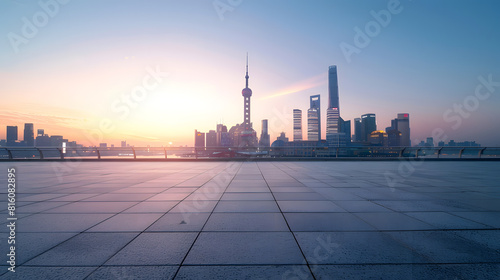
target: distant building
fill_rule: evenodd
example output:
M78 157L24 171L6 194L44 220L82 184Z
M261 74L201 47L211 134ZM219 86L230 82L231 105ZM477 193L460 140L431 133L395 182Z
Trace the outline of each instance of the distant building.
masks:
M425 146L426 145L428 147L434 147L434 144L433 137L427 137L426 142Z
M310 97L310 107L308 110L308 140L311 141L319 141L321 138L321 126L320 103L320 95L315 95Z
M205 134L206 140L206 147L217 147L217 132L214 130L209 130L209 132Z
M401 143L401 132L398 130L394 129L391 127L390 127L386 129L386 131L388 139L388 146L393 147L398 147L402 146Z
M411 146L410 133L409 118L409 114L407 113L399 113L395 119L391 120L391 129L397 130L401 133L400 146L409 147ZM388 128L386 131L389 132Z
M204 148L205 146L205 133L200 132L196 130L195 131L195 144L194 146L198 148Z
M24 132L24 136L23 140L24 140L26 146L33 147L34 145L34 128L33 123L25 123Z
M340 132L345 134L345 139L346 145L350 145L351 141L351 122L350 120L346 120L346 121L341 118L340 119Z
M365 114L361 116L361 131L362 137L361 141L369 141L370 135L372 132L377 130L376 119L375 114L369 113L370 114Z
M361 118L355 118L354 121L354 141L359 142L363 141L362 130L362 125Z
M227 144L225 146L223 139L222 141L223 135L222 137L223 133L226 133L227 135L225 136L226 140L228 136L228 131L226 126L222 124L217 124L216 128L217 136L217 145L218 147L231 146L232 144L227 145ZM227 142L227 140L225 141Z
M99 148L103 149L107 149L107 143L100 143L99 146Z
M63 136L55 135L51 136L50 137L50 146L54 147L58 147L58 148L62 147L62 143L64 142Z
M37 129L37 137L40 136L44 136L44 129Z
M302 135L302 111L299 109L293 109L293 141L301 141L303 140Z
M122 141L121 142L121 147L127 147L127 145L126 140Z
M259 146L263 148L267 148L270 147L270 136L268 132L268 121L269 120L265 119L263 120L262 121L262 129L260 138L259 142Z
M18 127L16 126L7 126L6 131L6 144L7 146L11 146L16 145L16 141L18 140Z
M388 134L385 132L381 130L379 131L374 131L370 133L369 140L371 146L388 146Z
M285 132L281 132L279 137L277 137L277 141L278 140L285 142L289 142L289 138L287 136L286 138Z

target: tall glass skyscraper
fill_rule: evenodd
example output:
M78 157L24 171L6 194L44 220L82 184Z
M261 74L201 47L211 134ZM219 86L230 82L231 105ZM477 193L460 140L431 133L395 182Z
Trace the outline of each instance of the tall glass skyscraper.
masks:
M355 118L354 121L354 141L358 142L363 141L362 138L363 138L362 133L362 125L361 118Z
M328 91L329 97L328 104L328 108L337 108L339 111L339 96L338 83L337 70L337 66L335 65L331 65L333 66L329 66L328 77ZM340 116L340 111L339 114Z
M361 120L362 124L361 129L363 139L360 140L364 141L369 141L369 137L371 133L372 132L377 130L376 119L375 114L369 113L371 114L365 114L361 116Z
M25 123L24 132L24 137L23 139L26 145L31 147L34 146L34 128L33 123Z
M15 145L17 140L18 140L18 127L16 126L7 126L6 131L6 144L9 146Z
M294 109L293 112L293 141L302 141L302 111L299 109Z
M315 95L310 97L310 107L308 110L308 140L311 141L317 141L321 140L321 128L320 105L320 95Z

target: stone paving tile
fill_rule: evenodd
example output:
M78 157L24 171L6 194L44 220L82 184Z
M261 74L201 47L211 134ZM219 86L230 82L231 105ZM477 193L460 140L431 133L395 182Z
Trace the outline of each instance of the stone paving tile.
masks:
M210 214L211 213L167 213L150 226L146 231L185 231L189 232L193 231L197 232L201 231L202 227L206 222Z
M168 280L173 278L175 274L178 269L178 266L101 266L86 279L90 280L113 279L128 279L141 280L162 279Z
M450 232L440 231L398 231L396 232L387 232L393 239L406 245L436 263L469 263L492 262L500 262L500 253L481 244L457 236Z
M368 231L375 230L375 228L352 214L348 213L285 213L285 217L292 231L296 232L297 231Z
M87 232L118 232L129 231L136 232L144 230L152 224L163 215L159 213L124 213L122 214L118 214L89 229L88 228Z
M289 231L286 222L281 213L213 213L209 219L203 230L206 231Z
M345 210L338 206L334 203L330 201L313 201L315 202L309 201L278 201L278 204L282 212L294 212L298 213L311 212L345 212Z
M439 279L443 280L448 279L460 279L459 276L454 269L438 265L416 264L399 264L395 265L391 264L370 264L366 265L316 265L311 268L316 279L321 280L328 280L332 279L339 280L364 279L380 279L389 280L412 279Z
M47 210L46 213L107 213L115 213L120 212L138 203L136 202L117 202L119 201L111 202L96 202L81 201L77 202L74 202L58 207Z
M278 207L275 201L220 201L216 207L215 206L214 212L280 212Z
M402 263L425 263L429 261L410 249L396 242L386 234L381 232L297 232L295 234L300 246L309 262L316 264L347 264Z
M377 213L353 213L355 215L371 225L380 230L421 230L436 229L436 227L401 213L391 212L388 213L384 212Z
M441 229L476 229L491 228L491 227L458 217L448 213L444 212L409 212L404 214L409 216L420 220Z
M7 272L3 275L0 274L1 279L10 280L16 280L21 279L25 280L34 279L48 279L59 279L78 280L83 279L91 273L97 267L80 267L76 266L72 267L63 267L53 266L49 267L43 266L22 266L17 268L15 273Z
M193 247L188 254L184 263L188 265L217 265L215 264L226 265L236 264L240 265L247 264L251 265L282 264L302 264L304 260L298 246L290 232L202 232L196 241Z
M31 260L26 263L27 265L42 266L40 265L51 266L70 266L74 265L87 266L97 266L101 265L120 250L138 234L136 233L115 233L82 233L62 243L48 251Z
M196 238L196 233L157 232L156 232L147 232L139 235L130 243L104 264L107 265L179 265L183 259Z
M289 265L270 265L268 266L182 266L178 274L175 279L178 280L200 280L211 279L216 280L237 279L260 280L269 279L273 280L294 279L312 280L313 278L307 266Z
M17 232L81 232L95 225L112 216L112 214L68 214L57 213L53 214L34 214L17 221L18 225Z
M18 253L16 257L16 262L18 265L22 264L36 256L69 239L73 237L79 233L75 233L43 232L30 233L32 232L20 232L16 234L16 244L16 251L22 253ZM7 242L2 242L0 248L3 248L2 252L8 252L8 246ZM7 258L6 254L2 254L0 258L1 264L6 264ZM3 238L2 238L2 240L8 240Z
M172 209L177 203L178 205L178 201L147 201L145 202L141 202L124 211L124 213L165 213Z

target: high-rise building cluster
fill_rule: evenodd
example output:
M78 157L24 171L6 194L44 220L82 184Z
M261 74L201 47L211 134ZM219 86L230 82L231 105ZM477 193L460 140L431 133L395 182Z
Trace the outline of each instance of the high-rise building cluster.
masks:
M34 129L34 123L25 123L24 128L24 136L22 141L18 139L18 126L6 126L6 139L0 141L0 146L7 147L54 147L58 148L69 147L82 147L79 145L74 141L69 141L68 139L64 139L63 136L58 135L54 135L50 136L45 133L44 129L38 129L35 138Z
M284 136L277 139L276 145L282 145L292 147L301 147L305 146L320 147L370 146L411 146L410 138L409 113L399 113L395 119L391 121L391 126L386 129L386 131L377 130L376 117L373 113L364 114L359 118L354 118L354 134L351 134L351 120L345 120L341 117L339 97L337 66L333 65L328 68L328 104L326 112L326 140L322 139L321 104L321 95L316 95L310 96L310 107L307 111L307 140L303 140L302 135L302 111L299 109L293 109L293 142L289 143L282 143Z

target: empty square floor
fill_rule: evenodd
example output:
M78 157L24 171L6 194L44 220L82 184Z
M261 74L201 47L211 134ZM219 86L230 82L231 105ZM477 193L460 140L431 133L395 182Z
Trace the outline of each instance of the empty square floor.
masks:
M5 279L500 279L500 162L460 161L337 161L155 162L33 162L0 162L1 210L0 278ZM8 228L7 168L15 168L16 188L15 232ZM15 245L15 273L10 272L8 260L11 245ZM15 244L8 244L9 236L15 235Z

